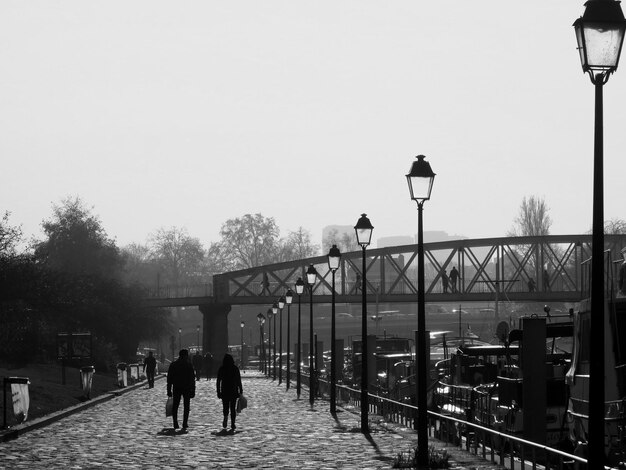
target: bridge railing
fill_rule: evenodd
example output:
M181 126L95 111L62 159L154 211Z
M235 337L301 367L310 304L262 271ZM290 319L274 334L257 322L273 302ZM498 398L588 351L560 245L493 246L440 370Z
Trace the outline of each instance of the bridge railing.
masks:
M156 286L148 290L148 298L166 299L196 297L207 297L213 295L213 282L208 283L196 284L174 286L176 285L168 285Z
M583 292L581 262L591 256L591 235L565 235L558 236L499 238L430 243L424 244L425 260L426 295L442 295L452 293L467 295L480 294L500 295L504 298L509 295L550 293L557 300L559 292L569 299L579 299ZM311 258L263 266L214 276L215 296L225 303L249 303L262 302L264 297L276 298L292 287L299 276L306 280L305 272L310 264L314 265L318 273L318 280L313 289L314 297L331 296L331 275L325 255ZM417 293L417 245L400 246L366 250L366 269L367 291L369 296L379 296L389 301L413 300ZM335 289L339 297L360 297L363 274L361 251L342 254L340 266L335 275ZM611 251L614 259L619 258L619 250L626 245L626 235L605 235L606 248ZM455 284L451 278L445 287L444 272L449 279L452 268L456 268L459 274Z
M426 296L439 296L438 301L444 301L446 294L463 295L470 301L472 296L497 296L504 300L507 296L528 299L548 293L556 300L562 297L571 300L585 297L588 286L585 260L591 257L591 235L500 238L430 243L425 244ZM148 297L165 299L213 296L219 303L265 303L282 295L289 288L293 288L298 277L306 278L305 272L311 263L317 268L318 280L313 289L314 301L328 301L331 294L331 273L328 268L326 255L215 275L212 282L178 286L156 286L150 290ZM417 293L417 244L366 250L366 275L368 296L387 301L415 301ZM334 279L339 302L361 297L362 275L361 252L344 253ZM613 260L621 259L620 251L626 244L626 235L605 235L605 244ZM460 272L455 284L451 278L445 288L444 273L449 277L453 266Z

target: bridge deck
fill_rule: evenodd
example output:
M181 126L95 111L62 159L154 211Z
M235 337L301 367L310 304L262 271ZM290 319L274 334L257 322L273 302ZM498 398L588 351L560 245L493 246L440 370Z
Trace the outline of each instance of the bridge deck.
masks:
M565 235L558 236L499 238L430 243L424 245L425 258L426 302L461 302L505 300L527 302L575 302L588 296L588 275L585 262L591 255L591 235ZM289 288L294 289L295 281L300 277L305 280L307 268L313 264L318 274L312 293L314 303L331 303L332 277L325 255L311 258L269 265L216 275L212 284L163 289L153 293L148 304L156 306L197 305L201 303L244 304L271 304ZM363 273L361 252L346 253L342 256L339 269L335 273L336 302L361 303L361 288L365 277L369 301L394 302L415 302L417 297L417 244L366 250L366 269ZM620 251L626 244L626 235L605 235L605 244L608 257L614 260L621 259ZM607 291L615 276L610 268L605 275ZM454 267L460 273L455 283L452 278L445 283ZM302 298L302 302L308 302L309 294L308 288Z

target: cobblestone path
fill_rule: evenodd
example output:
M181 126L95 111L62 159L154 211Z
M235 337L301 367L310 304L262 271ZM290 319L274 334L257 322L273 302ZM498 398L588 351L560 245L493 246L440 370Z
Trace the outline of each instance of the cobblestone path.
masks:
M165 418L164 406L166 398L165 380L157 380L154 389L141 388L41 428L21 435L18 439L0 444L0 468L12 469L149 468L177 469L184 468L265 468L269 469L378 468L392 468L394 456L401 450L409 450L411 442L395 432L373 432L370 440L354 430L359 424L359 417L353 413L341 412L337 422L329 413L327 402L319 401L311 411L306 388L298 401L294 389L285 390L285 385L257 376L253 378L243 374L244 393L249 399L248 407L238 416L236 434L220 435L222 416L221 402L215 394L215 380L198 382L196 398L192 400L188 433L171 435L163 428L171 428L171 418ZM182 405L179 414L182 420Z
M143 387L60 420L45 427L24 433L17 439L0 444L0 469L136 469L143 468L176 469L194 468L329 469L333 468L360 469L392 468L395 456L415 445L415 434L410 430L399 427L393 428L371 424L372 432L369 438L359 432L360 415L349 411L338 410L336 421L330 414L327 401L318 401L312 410L308 402L308 390L304 389L300 400L296 399L295 386L286 392L285 385L248 371L243 377L244 394L248 397L248 407L237 417L237 428L234 434L221 433L222 408L215 391L215 380L198 382L196 398L192 400L188 433L173 433L171 418L165 418L166 380L158 380L152 390ZM478 468L475 457L453 468ZM496 468L488 464L479 468ZM179 420L183 417L181 404Z

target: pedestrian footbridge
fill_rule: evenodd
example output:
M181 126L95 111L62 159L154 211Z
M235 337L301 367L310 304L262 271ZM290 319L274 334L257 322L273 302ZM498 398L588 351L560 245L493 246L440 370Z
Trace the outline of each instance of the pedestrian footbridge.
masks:
M576 302L587 296L592 235L555 235L534 237L511 237L480 239L468 239L424 244L425 272L425 299L427 303L494 301L545 302ZM302 295L301 302L331 303L332 275L325 255L214 275L212 282L198 286L159 286L145 301L145 305L157 307L198 306L204 315L203 343L212 350L225 350L227 338L227 317L232 305L261 305L267 308L290 288L295 291L294 286L298 278L306 279L306 271L312 264L317 272L317 282ZM366 250L365 268L363 272L362 251L344 253L335 276L336 303L360 303L362 299L361 287L365 278L367 301L392 303L417 301L417 263L418 245L398 246ZM605 247L607 272L604 279L611 280L611 270L618 267L612 260L621 260L620 251L626 244L626 235L605 235ZM453 267L459 273L455 283L449 282L446 288L443 281L444 272L448 277Z
M586 261L591 257L591 235L554 235L554 236L469 239L424 244L426 302L462 302L504 300L530 302L534 301L575 302L587 295ZM197 286L163 286L151 292L146 304L152 306L174 306L197 305L204 303L270 305L289 288L294 289L294 284L299 277L306 281L306 270L312 264L319 275L312 289L313 303L329 303L331 299L331 273L324 255L214 275L213 282ZM362 251L343 253L335 278L336 301L340 303L360 303L362 296L361 289L362 279L365 278L367 296L382 302L415 302L417 294L417 244L367 250L365 274L362 268ZM620 251L626 244L626 235L605 235L605 251L614 260L621 259ZM453 267L460 273L455 285L450 280L446 289L443 280L444 272L448 277ZM308 302L310 293L307 288L302 298Z

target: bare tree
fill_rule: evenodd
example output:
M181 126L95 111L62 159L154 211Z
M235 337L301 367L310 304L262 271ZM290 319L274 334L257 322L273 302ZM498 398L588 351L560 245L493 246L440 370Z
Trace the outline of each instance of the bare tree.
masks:
M342 233L340 234L338 229L332 228L323 240L323 247L322 249L326 254L333 245L337 245L341 252L345 253L358 250L359 248L356 238L356 234L354 232L348 233Z
M626 234L626 220L614 218L607 221L605 221L604 232L611 235Z
M152 254L150 249L147 245L136 243L131 243L121 249L125 262L124 270L125 280L133 282L138 282L146 286L150 286L157 281L158 265L152 258Z
M311 233L300 226L296 232L289 232L288 236L282 241L281 258L285 261L302 259L314 256L319 252L319 247L311 242Z
M240 218L230 219L223 224L220 231L221 241L213 249L220 249L219 258L222 264L237 269L245 269L272 263L278 259L280 248L279 229L274 219L270 217L264 217L261 213L253 214L247 214Z
M548 214L549 210L544 199L536 196L530 196L524 197L520 206L518 215L515 220L515 224L511 230L506 234L509 236L534 236L549 235L552 221Z
M191 237L185 228L172 227L168 229L161 228L149 237L148 245L150 250L152 260L158 265L160 274L163 282L168 282L174 285L178 285L192 281L197 281L201 275L204 262L204 250L198 238Z
M514 226L506 235L510 237L537 236L549 235L552 221L548 214L549 210L544 199L536 196L523 197L518 214L514 221ZM538 283L545 289L549 288L550 282L548 267L554 265L554 261L549 257L542 259L536 251L532 250L521 273L516 275L525 285L530 290L534 290ZM529 255L530 245L518 245L516 251L520 262ZM553 250L559 256L561 249L554 245ZM503 277L507 278L511 276L512 272L505 272ZM504 270L511 270L510 266Z

